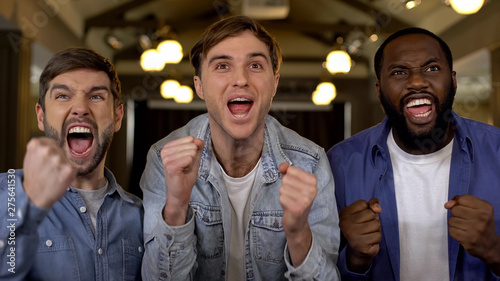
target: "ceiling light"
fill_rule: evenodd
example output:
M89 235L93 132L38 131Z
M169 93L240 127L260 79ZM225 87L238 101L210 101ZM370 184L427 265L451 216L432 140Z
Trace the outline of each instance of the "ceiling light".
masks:
M232 5L241 7L241 14L245 15L252 18L260 20L273 20L284 19L288 16L290 9L290 5L289 0L245 0L239 1L227 1Z
M176 95L180 87L179 81L170 79L165 81L161 84L161 89L160 87L161 94L164 99L174 98Z
M116 50L118 50L122 48L123 47L123 43L114 35L110 34L107 34L105 37L106 43L111 47Z
M483 5L484 4L484 0L450 0L450 3L452 7L457 13L462 14L473 14L479 11Z
M155 49L150 49L143 52L140 59L140 63L143 70L148 71L161 71L164 67L165 64L163 59L162 58L160 53Z
M402 0L402 1L407 9L409 10L414 8L420 4L421 2L421 0Z
M351 65L351 59L349 55L346 51L342 50L334 50L328 54L326 61L326 67L328 71L332 74L341 73L347 73L350 71Z
M181 45L178 41L174 40L164 40L158 45L157 49L163 58L165 63L172 63L176 64L180 62L182 60L183 56L183 50Z
M174 98L174 101L178 103L190 103L193 99L193 91L190 86L183 85L178 89L177 93Z
M327 105L331 103L331 101L335 99L336 95L336 88L333 83L329 82L323 82L319 84L318 85L312 95L312 100L315 105Z
M140 45L142 49L143 50L147 50L151 48L152 46L150 38L146 35L144 34L142 34L138 36L138 40Z

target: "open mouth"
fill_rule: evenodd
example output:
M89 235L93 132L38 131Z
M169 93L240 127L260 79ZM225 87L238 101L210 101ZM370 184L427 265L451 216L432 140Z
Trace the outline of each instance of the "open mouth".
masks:
M432 110L432 103L430 99L425 98L422 98L418 99L413 99L409 101L406 105L406 108L409 113L416 117L421 118L427 117L431 114Z
M67 141L70 149L72 153L79 156L84 155L91 150L94 138L92 133L90 129L86 127L80 126L75 126L70 129L67 136Z
M227 105L232 115L237 118L244 118L249 112L253 104L253 101L246 98L243 98L239 97L241 98L236 98L229 101Z

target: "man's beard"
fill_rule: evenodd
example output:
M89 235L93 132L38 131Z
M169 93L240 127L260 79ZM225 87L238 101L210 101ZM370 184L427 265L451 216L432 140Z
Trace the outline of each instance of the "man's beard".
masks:
M452 108L454 102L455 90L451 82L448 93L443 103L439 103L438 98L433 94L423 91L433 96L437 115L436 122L433 128L419 134L408 127L407 121L403 112L405 107L404 98L400 99L399 109L392 104L384 92L380 91L380 100L389 122L403 144L408 150L419 150L424 152L435 151L436 145L442 144L446 139L446 134L451 116Z
M87 118L80 118L78 119L74 118L66 121L63 125L62 129L59 134L56 129L48 124L44 118L44 123L45 135L56 140L57 144L62 148L67 141L66 134L67 128L71 123L80 122L87 123L93 127L94 136L94 140L96 147L94 157L88 160L89 162L86 169L78 169L77 176L85 176L94 171L104 158L111 143L113 137L114 131L114 123L110 124L102 133L100 137L97 127L97 124L91 120ZM79 166L85 164L86 159L74 159L68 157L73 163Z

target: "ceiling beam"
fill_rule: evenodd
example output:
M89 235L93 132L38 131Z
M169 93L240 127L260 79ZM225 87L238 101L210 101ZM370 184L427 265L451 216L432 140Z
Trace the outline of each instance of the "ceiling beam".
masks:
M124 16L126 12L155 0L132 0L134 1L127 2L119 6L104 12L100 14L90 18L85 21L85 34L87 34L88 30L93 27L121 27L134 26L141 25L139 26L149 27L153 25L156 27L158 26L158 20L154 19L138 21L126 21ZM127 23L126 26L122 24Z
M383 11L366 4L358 0L335 0L341 2L364 13L371 15L375 20L379 26L382 31L386 33L392 33L398 30L409 27L411 26L407 23L398 19L392 15L388 15L388 11ZM364 26L362 30L364 30Z

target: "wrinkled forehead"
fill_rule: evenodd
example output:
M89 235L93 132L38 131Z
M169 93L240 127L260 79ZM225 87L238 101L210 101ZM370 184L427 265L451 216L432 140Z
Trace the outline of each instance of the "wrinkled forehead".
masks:
M445 53L437 40L425 34L408 34L399 37L388 43L384 50L382 65L385 65L395 63L403 63L410 60L429 59L433 58L439 61L447 62Z

